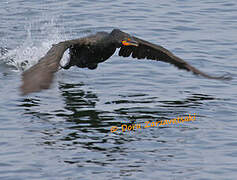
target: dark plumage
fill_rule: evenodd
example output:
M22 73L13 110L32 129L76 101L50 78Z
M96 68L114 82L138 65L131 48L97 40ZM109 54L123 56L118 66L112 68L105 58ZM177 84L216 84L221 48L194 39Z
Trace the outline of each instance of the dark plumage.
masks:
M227 79L229 78L224 76L218 77L214 77L200 71L183 60L176 56L166 49L161 46L153 44L144 40L138 38L130 35L118 29L114 29L111 33L103 32L99 32L94 35L72 40L64 41L54 45L52 47L45 56L41 58L37 64L33 66L29 69L23 72L23 85L21 86L21 90L23 95L33 92L39 91L43 89L48 89L53 79L54 73L58 70L60 65L60 61L65 51L69 48L70 59L67 65L61 68L68 69L72 66L77 66L81 68L86 68L93 69L97 68L98 64L105 61L113 55L116 49L120 47L119 56L128 57L132 54L132 58L143 59L149 59L161 61L170 63L174 65L180 69L184 69L193 73L199 75L212 79Z

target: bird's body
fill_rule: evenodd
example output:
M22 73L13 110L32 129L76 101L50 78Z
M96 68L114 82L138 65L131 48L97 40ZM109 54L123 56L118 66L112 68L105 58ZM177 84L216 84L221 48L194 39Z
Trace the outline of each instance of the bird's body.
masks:
M69 69L70 67L75 65L80 68L84 68L93 69L97 68L98 63L104 62L106 60L111 57L114 53L116 49L116 48L113 44L113 43L107 40L110 35L109 33L103 32L99 32L89 37L92 40L87 43L88 44L80 45L76 44L71 46L69 49L70 55L69 64L68 62L67 66L63 67L65 69Z
M23 73L23 84L21 87L22 94L27 94L33 92L39 91L43 89L48 89L53 79L54 73L58 70L60 65L60 61L65 51L69 49L70 56L69 61L63 68L68 69L72 66L76 66L80 68L84 68L93 69L97 68L98 64L105 61L113 55L117 48L120 48L119 52L119 56L127 57L131 55L133 58L142 59L148 59L166 62L172 64L180 69L182 69L193 72L195 74L200 75L207 78L214 79L228 79L228 77L220 76L222 77L217 77L211 76L205 73L200 71L161 46L157 45L130 35L118 29L114 29L111 33L103 32L99 32L94 35L87 36L82 38L65 41L56 44L49 50L45 56L40 59L38 63Z

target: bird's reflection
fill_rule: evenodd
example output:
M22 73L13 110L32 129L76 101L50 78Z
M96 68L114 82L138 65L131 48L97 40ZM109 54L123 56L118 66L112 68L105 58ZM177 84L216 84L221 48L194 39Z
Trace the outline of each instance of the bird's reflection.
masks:
M198 107L204 103L202 102L209 100L209 101L211 100L215 100L216 98L210 95L201 94L197 93L194 93L192 94L185 99L181 100L169 101L159 101L164 104L161 106L166 107L181 107L185 108L186 107L190 107L195 108L193 107Z
M210 95L194 93L186 96L186 98L178 100L161 101L155 97L151 98L144 94L129 96L120 96L120 99L109 102L105 102L105 104L118 104L117 108L113 110L113 112L104 111L96 107L96 104L100 101L100 97L92 90L85 90L85 84L81 83L74 84L64 83L59 83L59 88L61 97L64 102L64 107L59 107L63 109L61 109L52 111L52 113L48 112L48 113L41 112L40 108L42 99L38 97L23 100L20 106L24 107L26 113L38 117L43 118L43 116L52 117L58 117L62 118L66 121L75 123L73 124L75 125L69 128L78 129L86 133L90 128L96 128L98 132L104 133L110 131L105 127L114 125L121 126L121 119L126 121L122 123L130 123L135 121L133 120L138 120L142 121L147 120L156 120L169 119L170 117L186 113L189 113L186 108L195 108L199 107L206 101L216 100L216 98ZM146 104L154 104L154 107L146 106ZM36 112L34 107L38 107ZM144 104L143 108L140 104Z
M47 116L56 116L64 119L65 121L72 122L76 125L71 128L78 129L86 127L91 128L98 128L98 130L102 130L104 132L108 132L102 128L113 125L121 125L121 120L128 120L128 123L135 122L134 120L159 120L164 118L169 119L172 115L175 116L178 114L182 114L187 113L186 108L198 108L206 101L216 100L216 98L210 95L203 94L199 93L188 94L186 98L178 100L160 101L155 97L151 98L146 96L146 94L135 95L131 97L132 96L120 96L120 100L117 100L109 102L105 102L105 104L119 104L116 109L112 112L104 111L100 109L97 109L96 104L100 101L100 97L92 90L84 90L83 86L86 84L81 83L75 84L63 83L59 83L60 94L64 102L64 106L63 109L54 110L51 115L49 111ZM42 118L46 113L40 111L40 108L42 99L38 97L32 98L27 98L23 100L20 106L25 108L25 113ZM150 104L154 104L153 108L145 105L149 103ZM144 107L141 107L140 104L144 104ZM158 105L163 108L158 109ZM38 107L36 112L34 107ZM136 106L137 103L140 106ZM165 106L166 110L163 110Z
M109 153L114 152L123 153L127 150L121 145L134 141L139 141L140 136L130 136L128 131L119 135L115 136L111 139L110 127L115 126L120 127L125 124L128 126L139 122L140 123L147 121L147 120L154 121L169 119L173 116L182 115L190 110L201 106L206 101L216 100L216 98L210 95L193 93L183 99L171 101L161 101L157 98L146 98L147 94L143 94L131 96L119 96L121 100L115 101L111 101L111 103L119 104L119 107L112 112L104 111L97 108L97 104L100 100L101 97L92 90L85 90L85 84L81 83L74 84L64 83L59 83L59 93L62 98L64 106L63 109L55 110L47 114L41 111L41 103L42 99L38 97L23 100L20 106L24 108L26 114L31 115L40 119L45 119L49 117L60 118L64 120L57 124L54 120L51 127L50 121L48 121L49 127L42 126L39 133L43 134L41 145L50 146L50 148L76 149L80 148L82 150ZM66 163L81 163L81 160L73 156L72 158L65 160ZM155 142L166 143L166 140L160 139L158 135ZM136 103L142 104L144 100L144 107L136 107ZM147 107L146 103L154 104L155 108ZM157 108L157 104L160 106L166 108ZM161 128L171 128L169 127L158 127ZM140 100L136 100L139 96ZM122 134L126 134L127 132L128 136ZM188 94L191 92L185 92ZM108 104L109 102L104 103Z
M91 91L86 91L82 89L83 83L77 84L72 84L60 83L59 87L61 95L62 96L65 103L65 107L64 108L69 111L71 111L71 114L65 116L67 120L72 121L74 121L80 123L80 119L82 119L85 117L87 117L89 121L90 120L99 120L99 115L98 117L99 112L96 112L95 109L96 102L100 101L99 100L96 94Z
M97 128L97 130L101 133L108 132L103 129L104 128L99 128L103 125L101 125L105 119L104 118L100 116L106 111L97 110L96 108L96 104L99 100L99 99L96 94L92 91L88 91L84 90L83 89L84 84L82 83L76 84L60 83L59 87L61 95L65 103L65 105L64 109L72 113L66 115L64 114L58 114L58 116L63 116L66 121L75 123L75 125L69 128L74 129L78 129L83 132L85 132L89 131L89 128Z

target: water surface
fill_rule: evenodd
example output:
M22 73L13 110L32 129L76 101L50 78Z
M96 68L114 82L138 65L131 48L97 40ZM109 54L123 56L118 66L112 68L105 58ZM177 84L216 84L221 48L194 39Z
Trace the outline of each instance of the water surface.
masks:
M237 4L234 0L228 1L184 1L176 0L159 2L154 0L129 2L125 1L57 1L53 0L33 1L12 1L2 0L0 14L0 53L0 176L2 180L27 179L169 179L235 179L237 168L237 124L236 120L237 100L236 62ZM211 80L196 76L188 72L179 70L171 65L159 62L120 57L115 55L95 70L72 68L68 71L59 71L51 89L24 97L20 96L19 89L22 70L28 68L37 62L40 57L46 53L53 43L68 39L81 37L99 31L110 31L114 28L119 28L131 34L165 47L194 66L212 75L220 75L229 73L234 79L228 82ZM121 132L121 125L126 124L138 123L144 126L146 121L154 121L170 119L196 113L196 121L160 127L144 128L133 131ZM119 126L118 132L113 133L109 132L112 126ZM67 60L67 54L63 60Z

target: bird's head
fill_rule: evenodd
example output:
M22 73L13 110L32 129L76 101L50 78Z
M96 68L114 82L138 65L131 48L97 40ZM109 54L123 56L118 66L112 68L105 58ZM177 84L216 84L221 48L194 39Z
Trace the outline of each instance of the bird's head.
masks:
M122 45L125 46L138 46L138 41L137 43L134 39L133 41L133 38L126 38L126 39L121 41Z
M122 30L116 29L114 29L110 34L115 43L120 47L123 46L137 46L139 45L138 42L135 41L133 37L126 33L121 31Z

